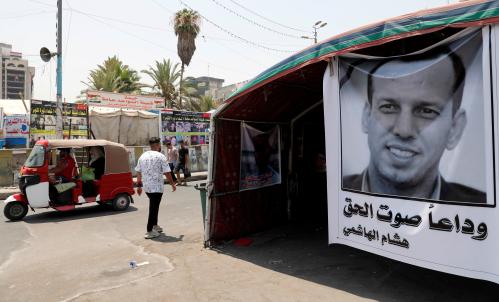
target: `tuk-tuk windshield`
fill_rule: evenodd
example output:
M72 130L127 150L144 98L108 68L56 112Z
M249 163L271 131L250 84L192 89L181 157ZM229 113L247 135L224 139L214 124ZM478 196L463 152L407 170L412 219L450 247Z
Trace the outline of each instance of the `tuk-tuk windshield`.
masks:
M39 145L35 145L25 163L25 166L29 168L40 167L44 165L45 153L45 149L43 146Z

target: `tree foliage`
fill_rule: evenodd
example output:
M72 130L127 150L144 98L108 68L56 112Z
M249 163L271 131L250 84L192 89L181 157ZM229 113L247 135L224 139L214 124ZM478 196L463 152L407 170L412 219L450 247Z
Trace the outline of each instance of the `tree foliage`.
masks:
M182 62L180 74L180 88L183 83L183 75L186 64L188 66L196 49L195 40L200 31L201 16L196 11L188 9L183 9L174 14L174 31L178 38L177 45L177 52ZM182 89L180 89L179 105L182 106Z
M116 56L106 58L102 65L98 65L96 69L90 71L90 74L88 78L89 85L92 89L112 92L125 93L139 93L141 89L140 78L136 70L130 69L128 65L124 65L123 62Z
M149 66L149 70L143 70L142 72L148 75L154 81L154 85L151 86L152 89L160 94L164 99L166 108L179 108L179 104L177 104L176 100L178 93L177 86L179 82L180 72L178 69L179 62L174 64L169 59L167 60L163 59L163 61L155 61L155 67Z
M218 107L219 104L210 96L199 96L195 98L191 98L187 99L186 104L186 110L200 112L207 112Z

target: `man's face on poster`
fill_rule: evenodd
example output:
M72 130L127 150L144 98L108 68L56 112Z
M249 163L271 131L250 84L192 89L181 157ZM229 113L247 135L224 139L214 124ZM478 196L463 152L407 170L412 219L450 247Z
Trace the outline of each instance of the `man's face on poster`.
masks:
M457 145L466 124L466 116L464 110L455 107L453 85L455 80L453 64L448 57L433 66L416 72L410 72L400 77L372 77L372 98L365 106L362 119L362 129L368 136L368 143L371 155L370 160L376 171L384 180L402 187L415 185L421 182L424 178L438 175L438 168L440 159L445 149L451 150ZM380 66L377 72L389 74L391 70L404 70L411 67L402 65L414 63L395 60Z
M255 150L254 155L256 164L260 172L261 171L262 172L266 170L269 164L270 157L272 153L272 150L269 144L268 140L268 136L264 134L260 134L253 138L253 142Z

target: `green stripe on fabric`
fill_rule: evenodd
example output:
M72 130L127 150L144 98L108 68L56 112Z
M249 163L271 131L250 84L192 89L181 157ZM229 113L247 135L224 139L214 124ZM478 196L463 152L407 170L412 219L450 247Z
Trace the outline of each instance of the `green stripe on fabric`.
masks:
M461 15L458 17L451 17L435 20L423 21L419 21L413 24L408 25L388 30L384 30L378 33L360 36L358 38L328 46L322 48L311 52L305 53L300 57L295 60L279 66L260 76L252 80L240 89L232 94L228 99L232 98L238 95L256 85L276 75L308 61L309 60L352 47L376 41L381 39L415 31L430 29L436 27L460 23L477 21L491 18L499 16L499 8L493 8L483 11L470 13Z

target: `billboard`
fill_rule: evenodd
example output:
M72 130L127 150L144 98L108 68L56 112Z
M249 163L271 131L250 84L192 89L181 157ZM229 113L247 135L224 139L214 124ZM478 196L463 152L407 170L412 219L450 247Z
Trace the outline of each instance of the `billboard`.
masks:
M51 139L56 137L56 103L54 102L38 100L31 100L30 131L30 140ZM87 106L83 104L63 103L63 128L64 138L88 138L87 117Z
M160 130L162 141L170 141L175 147L181 139L189 146L204 145L209 143L209 134L210 114L208 113L171 110L161 110L160 113L161 117L160 122Z
M29 134L29 116L22 114L17 115L9 115L5 116L4 122L5 134L7 138L26 138Z
M160 97L152 96L134 95L108 92L100 91L90 91L90 90L86 92L87 101L89 106L96 106L116 108L130 109L141 110L151 110L155 109L164 108L164 98Z
M499 263L495 260L499 246L499 211L496 204L497 146L497 102L492 93L495 89L491 69L495 64L491 51L495 51L495 33L491 36L488 27L482 30L467 30L428 48L402 56L378 57L363 55L351 55L337 58L324 75L324 106L327 152L329 231L329 242L344 244L405 262L449 273L499 282Z

